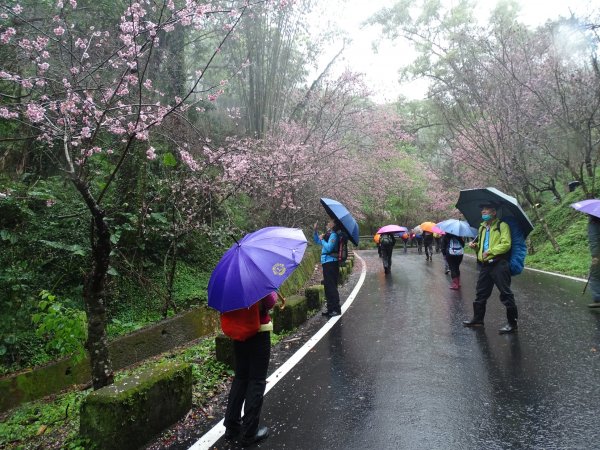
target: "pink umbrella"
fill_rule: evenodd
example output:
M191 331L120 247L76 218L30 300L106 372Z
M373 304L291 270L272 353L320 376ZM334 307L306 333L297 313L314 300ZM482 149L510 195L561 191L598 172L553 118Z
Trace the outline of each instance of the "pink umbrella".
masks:
M391 233L399 233L406 232L409 230L405 227L404 227L392 224L381 227L377 232L378 234Z
M431 229L433 233L435 233L441 235L445 234L445 231L444 231L438 227L437 226L433 226Z

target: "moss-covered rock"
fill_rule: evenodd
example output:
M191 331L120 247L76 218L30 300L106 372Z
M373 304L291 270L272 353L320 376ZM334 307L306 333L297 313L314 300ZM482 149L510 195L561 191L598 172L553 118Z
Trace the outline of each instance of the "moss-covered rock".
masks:
M307 306L306 297L298 295L288 296L284 310L282 310L275 308L272 315L274 330L275 333L279 333L286 330L291 330L303 323L307 318Z
M80 433L82 438L87 439L98 448L109 450L131 449L140 447L155 435L178 420L190 410L192 402L192 370L190 364L167 362L146 370L135 376L126 378L114 384L95 391L86 397L81 406L80 423Z
M216 356L216 360L226 364L232 368L235 368L235 362L233 344L233 340L224 334L216 335L215 342Z
M307 305L307 309L310 310L320 309L324 302L325 298L324 285L315 285L305 288L305 294Z
M282 285L279 290L284 297L287 297L295 294L303 287L307 280L309 280L313 273L316 265L320 260L320 247L311 245L306 250L303 259L301 263L290 276Z

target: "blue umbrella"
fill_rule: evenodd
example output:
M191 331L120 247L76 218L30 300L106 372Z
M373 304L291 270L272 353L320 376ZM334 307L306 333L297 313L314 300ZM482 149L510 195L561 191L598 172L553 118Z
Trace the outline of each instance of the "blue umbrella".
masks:
M470 226L468 222L455 219L448 219L437 224L436 226L445 232L456 236L465 237L477 237L477 229Z
M338 201L326 198L321 198L320 201L328 214L331 218L339 220L344 230L348 235L350 240L357 246L359 242L359 228L357 223L348 210Z
M268 294L278 289L300 263L306 249L307 241L302 231L298 229L279 227L267 227L247 235L241 240L233 245L223 256L212 273L208 286L208 305L221 313L249 307Z

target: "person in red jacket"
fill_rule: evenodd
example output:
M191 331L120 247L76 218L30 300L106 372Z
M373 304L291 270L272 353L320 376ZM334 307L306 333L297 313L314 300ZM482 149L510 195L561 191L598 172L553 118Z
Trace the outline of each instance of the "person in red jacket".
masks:
M260 300L259 308L260 328L255 335L244 341L234 340L235 375L230 390L224 424L226 428L225 437L229 439L235 439L239 437L243 446L248 446L266 439L269 434L269 429L265 426L259 426L260 416L265 388L270 356L270 332L273 328L269 312L280 298L282 302L282 308L286 300L276 292L272 292ZM244 416L241 418L242 405L244 405Z

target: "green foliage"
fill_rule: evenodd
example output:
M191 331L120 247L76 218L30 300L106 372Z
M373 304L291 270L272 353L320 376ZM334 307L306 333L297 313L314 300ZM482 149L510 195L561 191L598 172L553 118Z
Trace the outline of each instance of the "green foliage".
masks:
M560 253L556 252L547 237L541 226L536 226L530 237L536 253L527 256L525 264L531 267L562 273L573 276L587 277L591 259L588 247L587 232L587 216L574 210L568 205L581 199L582 192L578 191L566 195L560 204L547 203L540 210L554 235L560 247Z
M40 337L44 338L46 342L45 347L50 353L60 357L74 353L76 360L85 356L84 343L87 337L87 331L86 316L83 311L71 308L65 306L57 300L56 296L45 290L40 293L41 300L38 304L38 313L32 314L32 320L36 327L36 334Z
M28 403L12 410L0 421L0 448L40 448L47 447L40 442L48 435L55 433L68 437L64 448L75 449L85 447L85 443L78 441L77 434L79 419L79 409L81 402L89 391L71 392L57 396L50 401L42 400Z

